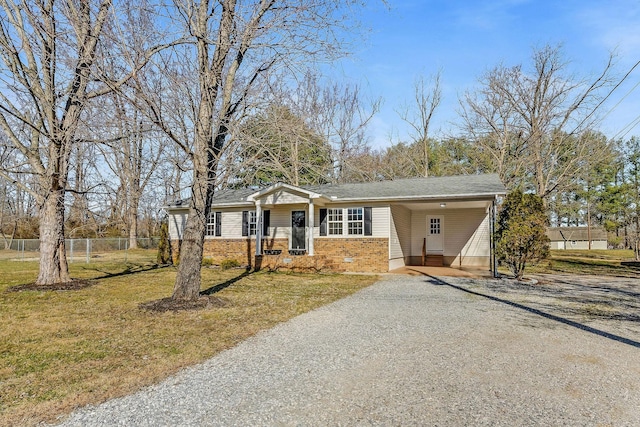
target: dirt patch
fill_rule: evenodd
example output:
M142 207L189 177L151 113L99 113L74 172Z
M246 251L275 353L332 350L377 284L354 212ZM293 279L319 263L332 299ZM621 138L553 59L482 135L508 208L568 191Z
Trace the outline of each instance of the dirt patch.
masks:
M75 279L71 281L53 284L43 285L32 283L14 286L6 289L6 292L38 291L72 291L84 289L96 285L98 281L85 279Z
M203 295L195 300L174 300L170 297L165 298L158 300L143 303L139 304L139 308L143 310L159 312L195 310L201 310L227 306L229 304L223 299L215 296L207 295Z

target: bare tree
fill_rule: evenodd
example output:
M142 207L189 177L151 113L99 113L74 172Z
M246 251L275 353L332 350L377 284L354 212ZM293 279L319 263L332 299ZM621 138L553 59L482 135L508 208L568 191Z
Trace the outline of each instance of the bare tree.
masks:
M333 169L333 181L340 183L364 177L369 172L361 169L361 161L369 151L367 136L368 125L379 110L382 102L380 98L371 100L364 97L360 85L342 84L338 82L322 87L317 76L309 76L306 80L301 98L313 101L307 112L313 127L323 134L332 147Z
M413 138L415 143L420 145L421 151L422 175L425 177L429 176L430 149L429 130L433 115L440 104L442 99L441 83L441 70L427 80L421 75L414 84L414 98L415 104L405 106L399 113L401 119L411 126L413 133Z
M2 88L0 95L0 127L7 137L9 143L19 152L23 162L38 179L36 188L22 187L33 194L38 204L40 236L40 256L38 284L51 284L70 280L65 252L64 233L65 195L67 191L70 158L88 101L105 94L122 84L143 65L154 49L131 55L125 50L114 53L100 47L109 22L117 15L112 0L52 1L1 0L0 5L0 84ZM97 69L97 56L124 54L125 59L119 63L122 74L102 85L97 83L107 74ZM0 176L11 180L10 171L2 167Z
M129 241L129 248L138 248L138 243L140 202L147 187L155 174L160 163L164 160L163 155L167 141L163 134L152 128L152 124L148 121L147 117L127 102L126 98L115 93L108 97L110 107L109 111L114 113L109 117L103 117L103 122L104 133L100 139L99 149L105 162L115 179L115 185L117 189L114 204L121 212L122 219L127 229Z
M480 80L480 88L475 92L467 92L461 101L461 116L463 120L465 133L468 139L475 143L475 157L484 165L487 172L497 173L502 181L512 189L518 186L523 177L523 167L525 162L523 150L524 146L519 118L515 109L506 93L495 90L496 82L507 78L507 70L501 67L485 74Z
M174 93L184 90L179 98L183 110L167 109L167 101L146 90L144 96L156 124L179 146L189 155L193 170L189 216L183 234L178 271L172 298L176 300L193 300L199 297L201 280L200 275L206 219L218 180L218 167L235 118L248 107L247 102L254 87L278 69L303 70L314 58L338 55L342 47L335 38L337 12L342 8L356 3L349 0L338 2L326 0L261 0L242 2L234 0L183 0L174 2L175 26L181 25L191 44L172 51L173 57L166 55L158 60L158 72L170 71L166 76ZM140 82L142 90L150 88L149 82Z
M467 95L463 103L463 116L470 134L474 136L480 150L487 151L496 164L496 168L508 187L513 188L517 181L526 181L546 203L552 193L568 185L579 170L583 157L589 155L588 138L578 137L584 132L593 127L597 120L597 109L604 97L603 90L612 84L612 72L613 60L611 56L599 74L594 77L579 77L569 73L560 47L546 46L533 52L531 70L526 70L521 66L509 67L499 66L488 73L481 81L481 86L477 93Z
M111 8L111 0L92 2L32 2L3 0L0 12L0 72L3 84L0 106L0 126L13 146L19 151L32 170L39 178L39 188L35 193L31 187L24 190L34 192L38 202L40 218L40 271L36 283L45 284L69 281L64 242L64 202L71 150L84 106L89 98L97 96L98 92L90 88L90 71L94 63L99 38ZM0 174L9 180L8 172L3 169Z

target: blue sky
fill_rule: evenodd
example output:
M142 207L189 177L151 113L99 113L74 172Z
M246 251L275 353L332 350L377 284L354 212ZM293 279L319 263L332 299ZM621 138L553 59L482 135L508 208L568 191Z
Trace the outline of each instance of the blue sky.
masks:
M532 48L561 44L571 71L583 76L597 73L605 65L610 51L617 52L617 71L621 76L640 59L640 0L557 0L490 0L486 1L406 0L389 1L390 10L377 3L370 2L360 20L371 31L364 43L356 46L353 57L342 62L338 72L343 80L361 84L374 97L382 97L384 103L371 128L372 144L376 147L388 146L390 140L406 139L408 130L395 111L411 100L413 83L418 75L428 76L442 70L443 100L432 121L433 137L457 132L451 122L457 121L458 95L473 88L481 74L501 63L507 66L530 63ZM613 96L601 112L608 113L600 128L608 137L621 136L624 128L640 116L640 87L634 90L633 86L640 83L640 66ZM624 136L640 135L640 124Z

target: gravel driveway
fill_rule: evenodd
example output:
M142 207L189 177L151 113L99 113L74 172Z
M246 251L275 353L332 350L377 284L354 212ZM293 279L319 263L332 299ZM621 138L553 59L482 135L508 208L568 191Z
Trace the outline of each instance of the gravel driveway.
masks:
M565 301L544 291L555 279L550 277L534 291L502 281L388 275L376 284L352 296L306 314L252 338L202 364L133 395L77 411L65 422L65 426L200 426L235 425L239 426L416 425L450 426L471 425L513 426L520 425L640 426L640 337L638 304L640 287L632 282L611 286L624 291L609 296L624 296L629 316L605 316L596 308L572 312L574 301ZM569 279L562 286L573 286Z

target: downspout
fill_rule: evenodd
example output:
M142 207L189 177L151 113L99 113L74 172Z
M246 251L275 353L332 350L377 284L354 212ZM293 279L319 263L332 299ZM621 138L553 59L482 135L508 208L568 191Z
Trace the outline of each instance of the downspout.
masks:
M255 247L255 256L262 256L262 249L263 219L261 201L257 200L255 203L256 209L256 224Z
M496 221L496 203L495 198L492 202L491 210L490 233L490 255L491 269L494 279L499 277L497 270L496 245L495 239Z

